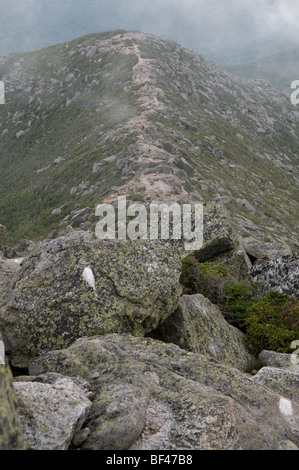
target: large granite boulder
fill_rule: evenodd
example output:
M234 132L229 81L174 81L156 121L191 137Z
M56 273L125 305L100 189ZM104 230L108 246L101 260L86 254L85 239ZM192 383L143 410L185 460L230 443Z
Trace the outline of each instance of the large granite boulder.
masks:
M173 343L184 349L212 357L225 364L239 369L243 371L248 370L253 361L253 359L244 341L242 332L227 323L218 307L201 295L197 294L192 296L185 295L180 298L178 309L153 333L149 335L168 343Z
M299 405L283 398L277 393L258 383L236 369L224 365L212 358L183 350L177 346L163 343L152 339L113 334L80 339L67 349L50 352L31 364L29 372L33 375L54 372L73 377L82 377L90 383L94 394L94 400L90 415L82 430L86 429L86 439L80 448L91 450L244 450L259 450L294 449L299 443L298 419Z
M181 253L172 242L154 241L125 241L121 242L109 241L101 241L93 238L92 233L77 231L58 238L39 243L25 260L11 288L4 297L0 309L0 328L3 332L8 354L12 357L13 365L17 367L26 367L30 361L44 351L66 347L80 337L113 333L129 333L133 335L143 335L154 329L176 309L182 289L179 281L181 272Z
M228 213L224 207L220 202L215 201L204 204L203 213L204 218L203 221L204 232L203 237L203 245L201 249L196 251L195 255L198 261L201 262L211 259L220 254L234 249L238 244L238 242L229 219Z
M16 406L23 431L26 450L68 450L74 436L81 428L88 416L92 403L87 397L86 390L69 378L57 375L54 379L50 377L50 380L38 378L34 381L18 381L14 383L16 399Z

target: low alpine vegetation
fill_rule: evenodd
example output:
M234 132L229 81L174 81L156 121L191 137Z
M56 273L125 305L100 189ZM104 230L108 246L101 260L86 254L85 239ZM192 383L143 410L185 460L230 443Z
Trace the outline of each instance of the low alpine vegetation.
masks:
M244 332L246 342L257 356L263 350L270 350L282 353L291 353L291 343L299 338L299 301L289 296L274 291L266 295L261 295L257 284L243 281L241 282L234 280L231 271L227 268L220 266L216 266L209 262L199 263L193 255L183 259L181 282L184 288L184 293L193 294L200 293L218 306L226 320L232 325Z

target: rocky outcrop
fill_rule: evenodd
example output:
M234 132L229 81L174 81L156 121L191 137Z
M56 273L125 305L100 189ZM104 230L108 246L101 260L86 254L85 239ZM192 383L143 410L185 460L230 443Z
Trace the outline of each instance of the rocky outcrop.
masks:
M261 290L265 293L272 291L275 291L292 296L292 297L299 298L299 254L295 254L291 255L287 255L279 257L263 264L255 264L251 272L251 278L253 282L257 282L261 286Z
M86 396L86 391L81 387L79 382L75 383L73 379L61 376L57 374L49 374L50 377L37 377L34 382L28 381L24 382L20 381L15 382L14 386L16 397L16 406L24 436L26 450L66 450L68 449L75 434L79 432L89 413L92 403Z
M181 254L173 243L159 242L110 242L94 239L91 233L77 231L53 240L47 240L37 245L29 257L25 259L10 292L6 293L0 311L0 328L3 332L8 354L12 357L12 363L18 367L24 367L43 351L65 347L82 336L118 332L141 336L153 330L172 313L176 310L182 289L179 282L181 271Z
M249 369L253 359L243 339L243 335L240 330L233 327L226 322L218 307L202 296L201 294L190 296L182 296L179 302L179 306L175 313L170 316L166 320L155 332L149 335L168 343L173 343L186 350L196 352L204 355L213 357L224 364L237 368L243 371Z
M147 338L135 338L130 335L114 335L80 339L67 349L48 353L30 366L30 374L35 375L53 372L74 377L79 376L90 382L94 396L93 406L89 417L83 426L88 436L81 448L86 449L119 450L124 449L145 450L177 450L181 449L204 450L223 450L296 448L299 443L297 423L299 408L296 402L283 402L278 394L252 380L237 370L223 365L214 359L182 350L177 346L167 344Z

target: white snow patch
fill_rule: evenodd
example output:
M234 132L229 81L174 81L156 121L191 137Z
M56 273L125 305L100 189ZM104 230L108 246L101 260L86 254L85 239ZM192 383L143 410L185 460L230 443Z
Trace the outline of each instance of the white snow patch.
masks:
M95 291L96 289L95 284L95 280L93 272L90 267L86 267L83 272L83 277L86 281L94 290Z
M293 414L292 402L289 400L284 398L280 398L279 409L280 407L280 412L285 416L292 416Z

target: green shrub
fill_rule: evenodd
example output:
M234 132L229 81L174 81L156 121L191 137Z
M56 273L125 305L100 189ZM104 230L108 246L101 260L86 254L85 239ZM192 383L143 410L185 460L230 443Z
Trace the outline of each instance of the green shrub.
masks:
M226 285L224 298L223 303L219 306L225 318L229 323L234 325L243 330L244 321L247 315L247 310L256 300L255 298L257 285L244 282L231 282Z
M259 285L246 282L237 282L232 277L228 268L214 266L210 263L198 263L193 255L183 260L181 282L184 287L184 294L194 294L199 293L203 295L219 307L226 321L244 332L246 342L257 356L264 349L285 353L292 353L290 346L294 340L299 340L299 301L288 296L277 292L272 292L265 296L259 295Z
M250 306L247 310L247 315L244 323L246 331L245 336L246 342L251 345L255 353L258 354L263 350L270 350L282 353L292 353L290 346L293 341L299 339L299 301L278 293L271 293L261 299Z
M183 260L181 282L185 288L185 293L192 294L199 293L203 295L213 303L218 304L222 302L224 298L225 286L229 279L231 279L230 271L226 268L221 266L214 266L210 263L198 263L193 255Z

